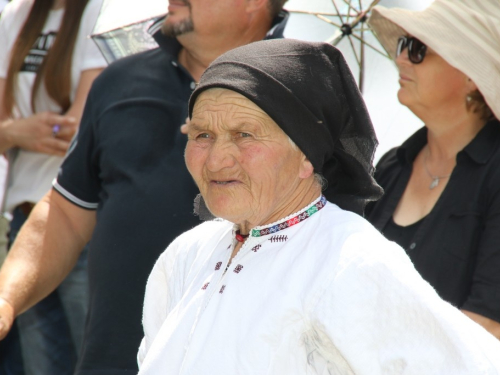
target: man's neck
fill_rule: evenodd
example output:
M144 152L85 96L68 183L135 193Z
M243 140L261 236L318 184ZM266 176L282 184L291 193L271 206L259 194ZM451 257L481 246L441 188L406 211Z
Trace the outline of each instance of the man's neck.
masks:
M199 82L201 76L211 62L221 55L230 50L256 41L262 40L271 26L270 22L268 27L258 27L250 28L237 38L231 35L225 36L218 36L201 38L192 33L181 36L177 38L183 47L180 51L178 57L179 61L191 75L196 82Z

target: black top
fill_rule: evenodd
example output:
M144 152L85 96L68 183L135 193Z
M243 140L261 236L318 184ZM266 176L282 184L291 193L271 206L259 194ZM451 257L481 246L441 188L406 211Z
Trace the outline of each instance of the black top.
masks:
M401 226L395 223L392 216L386 224L382 231L385 237L391 241L395 242L403 248L407 250L411 250L410 246L417 231L424 219L422 219L410 225L406 226Z
M442 298L460 308L474 312L500 322L500 167L500 122L496 120L488 122L479 133L457 156L457 163L446 187L432 210L422 223L414 235L407 251L416 268L421 274L437 291ZM382 230L390 219L407 185L415 158L427 141L427 128L421 128L400 147L389 151L378 163L375 176L380 185L385 189L385 194L379 201L368 206L366 214L367 218L377 229Z
M187 104L195 84L191 76L176 60L181 47L177 41L156 33L159 48L128 57L111 64L95 81L89 94L79 131L61 168L54 188L73 203L87 209L97 209L97 221L90 244L88 267L90 286L90 302L83 347L76 374L81 375L136 375L138 370L136 358L143 332L141 324L144 293L147 279L156 260L172 240L185 231L200 223L199 219L193 215L193 201L198 191L185 165L183 154L187 137L179 132L187 116ZM285 20L282 13L279 25L269 37L281 37Z

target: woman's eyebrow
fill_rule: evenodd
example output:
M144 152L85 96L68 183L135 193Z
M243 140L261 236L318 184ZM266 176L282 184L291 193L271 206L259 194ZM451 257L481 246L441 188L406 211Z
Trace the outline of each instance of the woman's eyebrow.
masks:
M196 122L194 121L196 120L192 120L189 122L188 129L189 130L193 130L198 131L203 130L207 130L207 127L201 125Z

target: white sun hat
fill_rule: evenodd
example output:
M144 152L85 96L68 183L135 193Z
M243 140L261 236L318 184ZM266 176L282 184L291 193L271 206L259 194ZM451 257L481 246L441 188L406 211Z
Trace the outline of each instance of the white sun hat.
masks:
M379 41L392 58L395 59L398 38L403 35L409 34L415 37L431 48L452 66L459 70L473 80L497 119L500 119L500 0L436 0L429 7L422 11L414 11L396 8L374 7L368 23L374 31Z

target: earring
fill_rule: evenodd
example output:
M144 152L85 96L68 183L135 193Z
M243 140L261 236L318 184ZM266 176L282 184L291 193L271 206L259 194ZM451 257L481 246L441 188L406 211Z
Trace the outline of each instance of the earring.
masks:
M473 104L473 98L471 94L467 94L466 99L466 108L469 112L472 108Z

